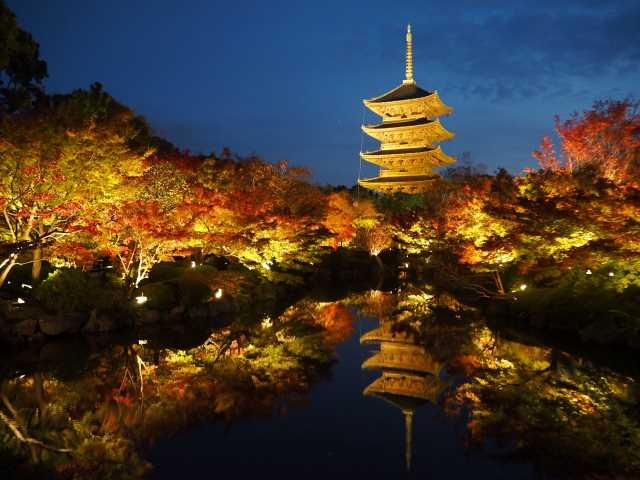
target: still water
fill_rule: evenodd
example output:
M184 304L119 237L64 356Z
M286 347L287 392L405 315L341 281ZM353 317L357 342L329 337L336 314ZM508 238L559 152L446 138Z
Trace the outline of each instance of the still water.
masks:
M319 477L324 478L347 473L360 474L370 478L461 478L472 475L476 478L506 479L517 478L535 478L533 466L526 464L509 465L484 455L471 455L462 448L465 432L464 425L444 415L438 405L426 403L417 407L413 416L411 464L408 474L406 458L405 418L400 408L379 398L363 395L364 389L381 376L379 371L364 370L361 366L377 347L360 344L359 334L377 327L377 320L365 317L357 321L357 330L337 347L337 362L331 370L331 377L313 386L308 404L265 419L239 420L227 426L217 423L208 423L159 442L152 451L151 460L156 467L151 479L173 479L187 472L207 472L214 466L216 473L236 474L241 478L263 474L275 475L279 478Z
M433 293L425 286L391 292L367 291L329 302L308 297L279 312L248 314L220 325L165 327L165 331L138 332L141 338L54 346L18 357L13 366L5 362L2 396L4 414L25 436L38 440L39 444L22 443L7 429L0 431L4 471L40 479L55 473L74 478L207 478L230 473L239 479L262 475L275 478L365 477L370 478L579 478L599 475L633 479L638 469L638 398L634 371L602 363L565 348L502 331L454 299Z

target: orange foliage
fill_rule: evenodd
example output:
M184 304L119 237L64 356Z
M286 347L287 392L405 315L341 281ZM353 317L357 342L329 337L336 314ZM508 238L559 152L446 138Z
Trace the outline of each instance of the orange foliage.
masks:
M353 324L354 316L353 312L344 305L340 303L333 303L322 308L319 313L317 322L326 329L325 338L330 345L335 345L340 343L350 336L353 331Z

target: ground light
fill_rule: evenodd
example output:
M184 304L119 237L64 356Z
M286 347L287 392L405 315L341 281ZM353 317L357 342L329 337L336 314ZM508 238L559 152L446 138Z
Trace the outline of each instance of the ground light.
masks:
M217 300L218 299L222 298L223 292L221 288L219 288L215 291L214 296Z
M142 294L136 297L135 298L137 304L143 304L147 302L148 298L148 297L145 296L144 293L140 293Z

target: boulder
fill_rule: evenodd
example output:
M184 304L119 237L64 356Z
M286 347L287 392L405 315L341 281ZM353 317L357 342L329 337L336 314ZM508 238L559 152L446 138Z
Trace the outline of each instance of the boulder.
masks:
M10 335L14 336L25 337L29 337L33 335L36 331L38 325L38 321L33 318L27 318L11 325L10 328Z
M103 333L116 331L118 328L118 322L113 318L108 316L102 315L97 315L94 310L90 316L89 320L83 328L82 331L86 333Z
M85 316L80 314L71 313L67 314L61 314L57 316L41 316L39 321L40 329L46 336L56 336L65 334L76 333L80 330L85 322Z

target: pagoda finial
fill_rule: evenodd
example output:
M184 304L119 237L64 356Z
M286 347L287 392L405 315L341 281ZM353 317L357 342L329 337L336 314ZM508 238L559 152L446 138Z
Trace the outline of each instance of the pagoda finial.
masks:
M403 83L414 83L413 74L412 49L412 39L411 26L409 23L407 27L406 41L407 45L406 50L406 77Z
M412 437L413 415L413 411L409 410L403 410L404 417L405 421L405 459L407 472L411 470L412 450Z

